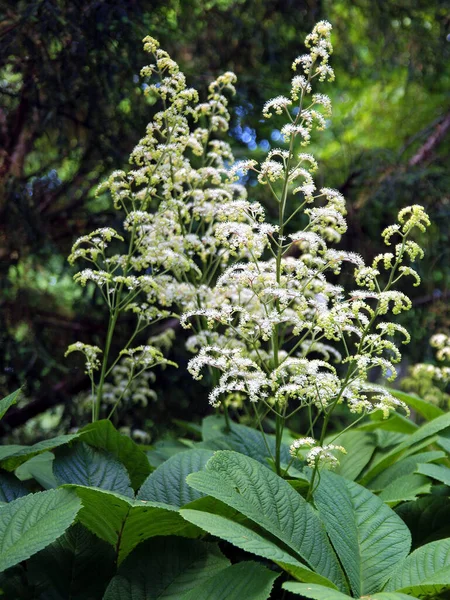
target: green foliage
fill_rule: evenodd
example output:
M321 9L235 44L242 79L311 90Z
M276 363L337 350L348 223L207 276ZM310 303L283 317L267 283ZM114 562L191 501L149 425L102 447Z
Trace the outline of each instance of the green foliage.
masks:
M86 444L82 442L74 444L70 449L66 447L56 453L56 457L53 463L53 472L59 485L68 483L100 488L113 491L126 496L134 497L134 492L130 485L130 480L126 468L117 460L110 455L102 451L95 450Z
M138 500L146 500L168 504L181 508L182 506L203 496L202 492L198 492L188 485L185 478L190 474L202 470L214 452L198 448L194 449L179 453L170 458L161 465L148 477L139 490L137 497Z
M216 498L231 506L288 547L297 557L306 561L309 566L341 588L345 589L344 578L335 554L327 538L322 524L309 504L284 481L270 470L263 467L255 460L235 452L227 451L218 451L208 463L204 471L191 474L187 479L189 485L200 491Z
M193 540L189 540L172 537L154 538L139 545L136 549L121 565L116 576L112 579L104 596L104 600L134 600L138 599L153 600L159 599L174 600L185 598L190 590L200 588L211 578L228 567L230 563L222 554L216 545Z
M133 488L137 489L149 474L151 469L147 458L141 448L127 436L120 434L108 420L104 420L87 425L79 432L84 442L96 448L109 452L120 462L125 466L129 474Z
M386 591L392 591L396 590L419 597L439 596L443 592L450 589L450 539L446 539L430 543L416 550L404 560L399 563L386 586Z
M75 490L83 505L77 519L86 527L96 535L114 547L118 564L120 564L139 543L151 537L163 535L195 535L196 531L184 521L173 506L147 501L131 499L109 491L82 486L69 485L70 489Z
M1 400L0 401L0 419L2 418L12 405L16 404L17 401L20 396L21 392L20 388L14 392Z
M39 598L52 598L52 600L64 600L69 597L74 600L93 600L101 597L115 571L115 555L112 547L91 533L81 525L77 523L71 527L60 537L42 551L34 555L28 562L27 569L29 582L35 586L36 594L41 594Z
M408 555L411 544L411 536L407 527L396 514L366 488L332 473L322 472L319 485L313 493L315 503L326 529L348 578L355 597L369 595L382 589L392 571L392 567Z
M19 498L0 508L0 572L32 556L60 537L73 522L80 508L81 503L74 494L64 490L52 490L29 495Z

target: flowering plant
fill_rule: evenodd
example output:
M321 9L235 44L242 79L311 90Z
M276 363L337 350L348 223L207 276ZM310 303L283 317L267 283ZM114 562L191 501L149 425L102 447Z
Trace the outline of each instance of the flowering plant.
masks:
M104 349L78 341L67 350L83 352L92 386L92 423L75 432L28 446L3 446L0 455L0 592L7 597L77 597L110 599L139 597L193 599L260 600L292 594L319 600L436 598L450 591L450 541L445 520L434 516L450 514L448 493L450 415L422 401L412 404L428 421L420 426L392 412L399 408L408 413L402 394L371 381L374 368L391 381L401 357L394 337L409 341L408 331L389 319L412 306L408 296L393 287L405 276L420 281L411 264L424 254L412 237L417 229L424 232L430 221L420 205L404 208L382 235L390 250L366 264L360 255L332 248L346 231L344 197L334 189L315 189L316 160L297 147L308 145L315 129L324 129L332 108L327 95L313 93L313 85L335 77L329 64L331 25L320 21L305 40L310 52L296 59L289 98L281 95L264 105L264 117L284 117L285 148L271 150L262 164L248 160L235 164L229 145L214 136L229 127L226 91L234 91L235 76L228 72L210 85L207 102L200 102L175 63L152 37L144 41L155 60L142 74L157 79L146 88L162 105L131 157L135 170L115 172L101 188L110 191L115 207L125 215L121 233L107 226L77 240L69 261L84 260L92 265L74 276L81 285L97 285L110 312ZM98 419L106 403L112 406L109 415L130 395L145 404L152 394L146 387L152 367L173 364L162 353L175 334L155 336L140 346L131 345L149 324L176 317L193 333L186 345L197 354L189 363L190 374L199 379L205 366L218 375L209 398L212 405L225 408L225 428L220 415L210 415L191 430L198 440L181 440L167 455L158 443L150 450L117 431L109 419ZM263 206L248 199L238 175L252 170L278 207L278 223L267 223ZM112 358L112 340L119 317L128 310L136 317L136 326L124 348ZM337 406L343 404L357 417L351 425L329 438L328 426ZM260 430L231 421L226 409L231 403L240 408L252 407ZM289 418L303 408L308 426L300 437L287 431ZM349 289L334 282L348 262L353 268L354 284ZM448 358L448 337L440 333L432 339L441 360ZM0 401L0 418L17 400L20 390ZM268 414L275 414L275 436L266 433ZM241 560L243 551L265 561ZM349 430L369 412L372 419ZM445 366L432 375L449 376ZM234 546L239 554L229 561Z

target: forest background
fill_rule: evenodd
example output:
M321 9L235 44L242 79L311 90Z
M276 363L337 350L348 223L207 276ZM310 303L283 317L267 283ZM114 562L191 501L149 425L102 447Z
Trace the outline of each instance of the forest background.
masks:
M413 341L404 351L403 375L409 364L434 357L427 341L433 332L449 330L448 300L450 292L449 228L450 52L450 13L444 0L74 0L0 0L0 397L24 385L24 399L3 418L0 434L25 443L53 432L86 423L89 417L82 400L88 384L81 359L63 357L67 346L77 339L102 346L106 319L100 299L93 293L84 293L73 281L67 257L76 238L98 227L118 225L109 197L94 195L97 185L115 169L126 167L129 155L154 112L138 72L148 61L140 42L147 33L157 38L187 74L189 85L205 91L210 80L227 69L238 74L237 94L232 103L231 141L236 158L259 158L270 148L281 144L279 132L270 121L261 123L261 108L266 100L284 92L292 59L302 51L302 40L316 22L324 18L333 24L335 83L326 90L335 108L331 123L312 152L319 160L318 184L339 189L347 198L350 235L343 237L343 249L361 252L368 261L381 250L379 232L394 220L398 209L412 203L424 205L433 222L425 240L426 256L420 266L421 286L413 294L413 309L401 321L412 334ZM179 342L168 353L181 367L160 372L152 385L157 399L146 406L130 403L120 414L120 426L149 433L148 441L165 434L176 435L180 420L208 415L207 386L192 381L185 368L190 357ZM119 349L128 323L123 319L115 343ZM264 203L269 215L273 208L255 187L254 199Z

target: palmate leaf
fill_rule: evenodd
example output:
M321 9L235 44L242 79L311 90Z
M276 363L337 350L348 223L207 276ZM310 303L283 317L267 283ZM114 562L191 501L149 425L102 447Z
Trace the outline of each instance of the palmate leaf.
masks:
M112 547L86 529L81 524L77 523L67 530L65 534L30 559L27 564L27 576L29 581L36 586L36 594L41 600L96 600L102 596L111 578L115 572L115 553Z
M304 584L293 582L285 582L282 587L288 591L302 596L307 598L311 598L315 600L347 600L352 597L335 590L329 590L331 589L319 585L309 584ZM364 595L364 600L417 600L413 597L402 593L395 593L380 592L365 596Z
M337 589L335 585L324 577L311 570L305 565L301 563L280 546L277 540L273 541L264 536L264 532L260 532L257 527L251 528L218 514L184 508L179 512L185 519L209 533L224 540L245 551L273 561L279 565L297 579L302 581L319 583L332 588Z
M386 591L399 591L413 595L418 598L427 597L438 598L443 591L450 589L450 539L445 539L430 543L417 549L397 566L393 574L385 587Z
M117 431L109 420L100 420L86 426L77 433L82 436L82 441L95 448L109 452L121 463L125 466L130 476L132 486L135 490L139 488L150 473L151 469L148 459L143 450L129 437L121 434Z
M175 507L163 504L131 499L113 492L99 489L73 485L67 485L68 489L74 489L81 500L83 505L78 516L80 522L96 535L113 546L116 551L118 565L139 543L151 537L175 534L190 537L197 535L198 530L182 519Z
M124 466L110 454L99 450L95 450L83 442L78 442L71 447L65 447L57 451L53 466L53 472L59 484L70 483L114 491L125 496L134 497L134 493L131 487L128 473Z
M193 540L171 537L149 539L139 545L121 565L116 576L112 579L102 600L179 600L187 592L206 581L230 565L229 560L224 557L216 545Z
M202 584L181 597L180 600L266 600L270 597L273 584L279 575L257 563L249 561L245 561L231 566L212 577Z
M16 403L19 398L21 393L21 389L19 389L0 400L0 419L2 419L5 414L9 409L10 407Z
M59 489L32 494L19 498L0 508L0 572L28 558L60 537L73 522L81 506L80 500L72 493L66 490Z
M408 529L394 511L387 506L376 496L365 488L334 473L322 471L318 485L313 493L314 500L319 513L350 582L351 588L356 597L370 594L381 590L396 564L407 556L411 545L411 536Z
M169 459L159 466L146 480L140 489L136 499L141 500L147 500L165 503L181 508L182 506L199 498L205 495L190 487L186 482L186 478L189 474L203 469L207 462L213 456L213 451L197 448L179 453Z
M334 583L341 589L346 589L345 579L335 554L328 539L323 526L313 509L286 481L253 459L235 452L227 451L219 451L208 461L205 470L189 475L186 481L195 489L214 497L237 510L270 534L281 541L299 557L307 562L308 566Z

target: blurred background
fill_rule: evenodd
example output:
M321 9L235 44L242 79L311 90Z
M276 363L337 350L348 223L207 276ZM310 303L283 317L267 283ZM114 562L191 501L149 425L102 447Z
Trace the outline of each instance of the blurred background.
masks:
M332 97L334 112L330 127L315 139L310 151L320 160L319 186L339 188L348 201L350 233L344 236L342 247L359 252L369 259L383 249L379 236L401 207L414 203L424 204L434 223L424 241L426 257L419 267L423 280L420 288L412 288L413 310L400 320L411 332L414 341L404 349L405 364L433 358L427 339L435 331L448 331L450 323L448 308L450 273L449 249L450 43L450 12L447 0L70 0L1 0L0 15L0 397L23 385L26 398L3 419L0 434L25 442L50 430L83 424L89 417L81 411L88 382L81 363L63 358L67 345L79 339L103 346L106 315L98 298L75 285L66 258L75 239L99 226L119 223L107 197L94 198L95 187L114 169L126 167L131 150L143 134L154 110L144 95L139 71L150 59L142 50L142 37L154 35L185 71L189 84L204 92L210 80L226 69L238 74L238 92L232 103L231 141L236 158L259 158L282 142L273 121L261 122L261 105L273 96L288 93L292 60L304 51L303 39L320 18L332 22L336 81L320 90ZM121 412L122 426L148 431L150 440L173 427L173 420L208 414L205 386L194 384L184 368L188 358L180 343L170 354L182 368L166 370L153 384L158 401ZM270 207L255 186L253 197Z

